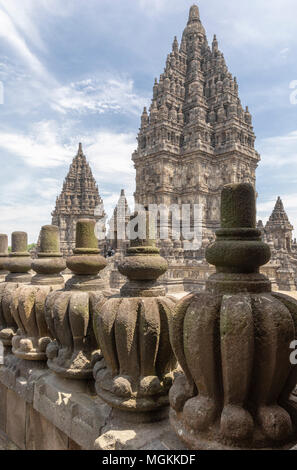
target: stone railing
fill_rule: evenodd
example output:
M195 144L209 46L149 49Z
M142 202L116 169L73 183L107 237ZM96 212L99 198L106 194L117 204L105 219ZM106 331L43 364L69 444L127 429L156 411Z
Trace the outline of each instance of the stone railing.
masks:
M8 273L0 286L1 339L4 344L4 362L0 367L0 428L20 449L126 449L162 450L175 449L291 449L296 443L296 405L291 393L297 382L297 366L290 361L290 344L297 339L297 300L271 291L271 283L259 270L270 258L270 247L261 241L261 232L255 228L255 193L251 184L226 185L222 191L221 224L216 241L206 249L207 262L216 267L216 272L207 279L205 292L192 293L178 302L167 294L158 280L167 271L167 263L150 237L133 242L118 266L119 272L128 278L118 294L106 288L106 282L99 273L107 263L100 255L94 232L94 220L83 219L77 222L76 247L66 263L72 274L65 284L60 272L66 267L60 255L58 229L52 225L41 228L39 257L32 261L26 250L27 236L21 231L13 234L12 253L2 266ZM0 247L3 258L7 258L7 239L0 235ZM30 268L36 273L31 277Z

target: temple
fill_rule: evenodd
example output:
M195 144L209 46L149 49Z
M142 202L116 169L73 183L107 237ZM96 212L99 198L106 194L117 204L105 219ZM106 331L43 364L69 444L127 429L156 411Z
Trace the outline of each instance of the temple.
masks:
M294 228L290 222L282 201L280 197L278 197L274 208L264 228L262 220L258 221L258 227L261 231L263 240L269 244L272 254L270 262L261 270L268 275L274 286L280 290L287 291L296 291L297 287L297 249L296 242L293 238L293 232Z
M169 259L173 268L168 271L173 289L186 288L185 282L181 280L186 278L190 287L201 288L210 269L207 265L202 268L206 274L197 280L197 274L192 266L194 257L204 261L205 255L204 247L213 239L215 229L219 228L220 201L219 196L223 185L228 183L249 182L255 185L255 173L260 157L254 147L255 139L252 124L252 118L247 107L244 109L239 98L237 81L228 70L226 63L215 35L210 49L200 17L198 8L195 4L190 10L188 22L179 45L175 36L171 51L167 58L165 68L159 79L155 79L152 102L149 111L145 107L141 119L141 125L138 137L138 147L133 156L136 173L135 201L146 206L150 204L164 204L168 207L173 204L199 204L202 209L202 248L193 252L184 251L185 244L171 239L163 240L160 245L163 256Z
M220 194L224 184L248 182L255 186L255 175L260 156L255 149L255 136L252 124L252 117L247 107L243 108L239 97L237 80L229 71L215 35L210 48L200 17L198 7L194 4L190 9L189 18L180 43L175 36L163 73L154 82L152 101L149 110L144 107L138 137L138 147L132 156L136 172L135 202L146 207L152 204L177 207L180 212L184 204L197 205L201 208L200 221L201 236L198 245L182 237L173 237L170 214L167 221L168 237L161 239L160 234L165 222L158 219L157 243L162 255L168 260L169 268L161 279L168 292L187 292L193 289L200 291L204 290L206 280L214 269L206 260L205 252L220 224ZM52 223L60 227L62 253L66 256L71 255L75 242L75 223L81 216L101 220L104 231L105 217L102 200L80 143L78 152L73 161L52 215ZM284 209L282 201L279 197L267 225L259 221L258 226L265 241L269 244L272 254L270 262L261 269L271 280L275 288L282 290L296 290L297 245L292 238L293 228ZM116 269L125 253L129 242L124 236L131 212L123 189L111 218L106 238L99 241L99 246L105 254L111 252L116 254L105 273L109 275L111 287L119 288L125 280ZM195 224L192 211L190 223L192 232Z
M83 152L81 142L77 153L73 160L68 173L64 181L62 191L59 197L57 197L55 209L52 213L52 224L58 226L60 230L61 251L66 256L71 254L72 250L75 246L75 229L77 220L81 218L91 218L97 220L103 219L105 215L103 208L103 203L99 193L98 187L94 178L90 167ZM102 207L101 211L95 211L97 207Z

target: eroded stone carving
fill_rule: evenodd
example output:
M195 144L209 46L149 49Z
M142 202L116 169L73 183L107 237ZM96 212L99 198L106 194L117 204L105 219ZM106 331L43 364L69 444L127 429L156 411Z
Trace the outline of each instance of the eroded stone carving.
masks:
M98 304L95 310L94 323L94 330L104 358L95 365L94 376L98 395L110 405L121 410L136 412L158 411L168 404L168 391L172 381L176 363L169 341L169 329L168 322L175 303L172 298L165 296L165 289L158 284L157 280L167 269L167 262L160 256L154 240L149 240L148 235L145 240L138 239L132 242L125 258L119 265L119 272L128 277L128 281L121 289L121 295L112 297L104 303Z
M11 342L14 335L16 334L17 326L12 314L13 300L13 294L19 285L30 282L31 278L30 270L32 261L29 253L27 250L27 234L24 232L12 232L12 250L3 266L10 273L6 275L5 282L0 284L0 339L5 346L11 346Z
M290 404L289 396L296 383L297 373L296 366L290 363L290 344L297 336L297 303L294 299L271 292L271 282L258 269L270 259L270 247L261 241L261 232L255 229L255 191L250 184L228 185L223 188L221 203L221 229L217 231L216 240L206 251L207 261L216 266L216 273L208 279L206 293L190 294L178 303L170 334L172 346L184 373L174 383L170 391L171 421L180 438L192 449L251 448L281 447L294 440L296 414Z
M40 251L37 259L32 261L32 268L37 274L31 278L31 284L19 286L13 293L12 314L15 321L18 326L17 334L12 338L12 351L18 358L38 361L47 360L45 351L47 346L51 341L49 332L45 318L45 303L47 295L54 290L63 287L64 281L63 276L59 273L66 268L66 264L60 252L59 232L59 228L55 226L50 225L42 227L40 235Z
M48 367L55 372L67 378L86 379L92 377L92 369L99 353L92 326L92 318L94 306L102 301L109 292L104 291L106 284L98 274L107 264L105 259L99 255L98 244L94 231L96 220L82 219L77 222L76 231L76 247L73 255L66 260L66 265L75 275L67 281L63 290L55 291L47 295L45 310L47 324L52 337L56 339L47 346Z

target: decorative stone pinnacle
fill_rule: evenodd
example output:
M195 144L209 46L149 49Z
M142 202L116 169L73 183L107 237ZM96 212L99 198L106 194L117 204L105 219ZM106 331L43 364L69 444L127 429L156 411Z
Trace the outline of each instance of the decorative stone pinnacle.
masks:
M66 265L65 261L59 251L59 231L58 227L47 225L41 228L40 235L40 246L41 250L38 254L38 259L34 259L32 263L32 268L37 274L32 277L31 284L21 285L15 292L12 304L12 314L18 327L17 333L12 339L12 349L14 354L21 359L43 361L47 359L45 351L47 346L50 342L50 334L46 322L44 314L45 302L48 294L51 292L61 288L64 283L64 279L60 272L65 269Z
M143 237L131 242L131 246L127 251L127 255L119 266L119 271L128 277L129 281L122 287L120 296L116 295L104 303L97 303L94 314L94 330L104 358L95 365L93 373L96 381L96 389L99 396L111 406L127 412L139 413L137 417L138 422L144 418L145 421L163 418L168 402L167 393L170 387L176 363L169 340L169 319L173 316L174 308L174 301L165 295L165 289L157 284L156 279L167 270L167 262L161 257L152 237L152 228L148 211L143 211L133 214L136 219L132 223L137 223L139 232L145 222L146 228ZM150 413L144 417L142 413Z
M11 242L12 240L12 247L11 251L10 256L30 256L30 255L27 248L28 246L28 240L27 233L25 232L13 232Z
M4 268L8 270L9 272L5 279L6 282L29 282L31 279L31 274L28 273L31 268L31 264L32 262L30 254L27 249L27 232L13 232L11 238L11 242L12 250L7 260L4 264Z
M271 290L271 284L265 276L259 274L259 267L266 264L270 258L270 247L261 241L261 231L256 228L256 206L255 191L252 185L248 183L242 183L240 184L232 184L226 185L223 189L221 197L221 229L216 232L216 241L206 249L206 258L209 263L215 265L217 273L211 276L207 282L207 287L213 286L218 281L217 286L219 290L223 285L226 292L226 281L232 292L237 291L248 290L262 292Z
M76 247L73 251L74 255L69 257L66 261L66 265L71 271L80 276L96 276L107 264L106 260L99 254L100 252L98 248L98 241L95 235L95 227L96 221L91 219L81 219L77 221L76 230ZM65 286L72 285L72 280L70 280Z
M75 275L67 281L63 290L47 295L45 309L46 320L54 341L47 346L48 367L67 378L86 379L91 377L94 364L98 359L98 353L95 349L95 340L92 327L93 303L102 301L105 297L103 290L106 286L106 282L98 274L107 264L106 260L99 254L98 243L94 233L96 220L87 219L79 219L76 225L76 247L73 255L66 259L66 265Z
M33 277L31 283L41 285L50 285L63 284L64 280L60 273L67 267L60 251L59 230L58 226L49 225L41 227L40 238L40 251L38 254L38 259L32 261L32 269L38 274Z
M217 273L211 276L207 282L205 292L190 294L177 304L171 325L170 338L174 352L184 372L184 376L177 377L170 391L171 423L180 437L190 449L249 449L285 448L290 443L296 443L296 418L294 406L290 399L292 390L296 385L296 365L290 359L290 344L296 337L295 322L296 300L286 295L271 292L270 281L258 272L259 267L269 260L270 248L259 240L261 232L255 229L255 192L252 185L244 183L224 186L221 199L222 229L216 232L217 240L206 252L206 259L217 267Z
M160 256L160 250L156 247L155 234L155 228L149 216L149 212L140 212L131 217L132 220L135 216L139 217L139 223L144 223L145 218L146 236L144 239L138 238L131 240L130 246L127 251L126 256L118 268L120 273L128 277L129 281L121 288L121 296L153 296L164 295L164 288L160 287L156 281L159 277L167 271L168 265L165 259Z
M49 256L61 256L60 250L59 231L59 227L52 225L46 225L41 228L40 239L40 252L38 253L38 257Z
M98 241L95 235L95 221L91 219L81 219L77 221L76 230L76 248L74 249L74 253L83 253L81 252L88 253L86 252L95 253L93 252L99 253L98 245Z
M221 228L255 228L256 224L256 201L254 187L248 183L242 183L240 184L234 184L226 185L223 189L221 197Z
M0 234L0 257L7 257L8 255L8 238L6 234Z

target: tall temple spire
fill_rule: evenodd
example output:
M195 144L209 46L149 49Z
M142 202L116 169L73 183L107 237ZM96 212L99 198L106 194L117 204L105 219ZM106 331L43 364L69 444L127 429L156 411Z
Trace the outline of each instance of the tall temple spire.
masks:
M204 207L203 224L207 232L205 238L211 239L213 230L219 227L220 192L224 184L231 183L249 182L255 185L255 173L260 157L254 148L255 139L251 115L247 109L243 107L239 98L237 81L229 71L224 57L220 49L215 35L211 49L208 43L206 33L200 18L198 6L193 5L190 9L188 22L183 32L179 50L177 38L173 44L173 51L168 54L165 68L153 87L153 97L148 113L142 114L142 123L138 137L138 148L132 156L136 170L136 187L135 198L137 203L146 205L150 203L167 204L198 202Z
M98 191L98 188L89 165L83 151L82 144L79 142L78 151L71 164L67 175L64 181L62 191L56 201L56 205L52 215L52 224L60 227L61 248L64 254L70 254L75 245L75 231L76 221L80 218L93 218L97 220L106 216L102 210L102 217L95 216L95 209L103 203Z

